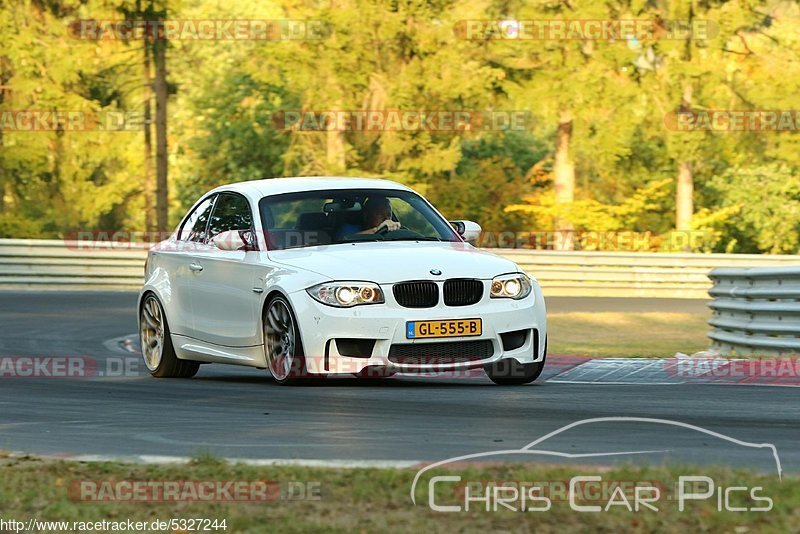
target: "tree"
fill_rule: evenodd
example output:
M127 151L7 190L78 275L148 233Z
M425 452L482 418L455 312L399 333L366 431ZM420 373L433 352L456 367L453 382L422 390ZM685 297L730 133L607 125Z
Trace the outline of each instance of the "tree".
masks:
M546 31L543 39L495 40L486 43L489 59L505 67L503 88L516 109L530 110L538 120L537 131L552 139L550 180L554 191L554 207L562 213L552 218L553 230L566 234L575 227L570 215L574 202L595 193L592 183L606 175L619 176L613 171L616 163L630 153L630 140L641 117L632 107L639 104L638 90L630 68L632 54L625 45L617 41L571 39ZM487 14L480 18L504 20L523 29L527 21L580 21L625 18L624 3L599 4L591 1L564 3L493 3ZM572 240L559 238L555 243L568 248Z
M82 8L66 2L49 2L43 6L37 3L8 2L0 14L0 38L3 42L4 71L6 88L0 110L3 114L3 141L0 163L6 210L0 217L0 235L51 237L66 235L71 231L94 229L100 224L121 228L127 215L119 207L132 201L138 190L129 173L136 166L130 158L133 145L118 140L132 134L126 131L98 128L109 124L103 121L107 113L124 111L128 105L125 84L129 81L121 67L124 63L115 44L79 40L70 35L69 23L80 17ZM86 129L72 129L62 126L21 131L15 121L20 112L34 111L80 113Z
M720 193L722 206L735 209L737 216L730 218L723 228L728 240L721 243L723 250L735 248L745 252L763 252L775 254L788 253L795 254L800 253L800 177L796 169L792 170L786 164L769 164L760 166L733 167L724 174L712 179L710 185ZM753 190L753 184L758 184L758 191Z
M161 36L153 42L153 60L155 71L153 82L155 97L155 121L156 155L156 223L159 230L163 231L169 228L169 216L168 212L169 204L167 124L167 109L169 92L167 82L167 67L166 52L168 44L166 36ZM158 21L166 20L167 11L165 10L156 13L154 19Z
M749 5L737 2L704 3L691 2L660 5L654 4L643 6L641 15L665 22L666 31L676 31L675 26L669 26L670 21L680 21L688 27L685 31L678 31L667 38L641 43L642 55L637 59L636 66L653 109L661 114L663 124L665 114L691 112L697 109L726 109L732 106L753 104L740 100L740 85L742 80L731 76L733 66L740 61L741 47L746 47L746 33L761 30L764 17L756 8L759 2ZM665 131L667 149L674 163L676 172L675 227L680 231L692 230L692 216L694 212L695 184L698 173L706 174L713 169L722 145L739 140L735 133L732 139L718 139L710 132L690 133Z

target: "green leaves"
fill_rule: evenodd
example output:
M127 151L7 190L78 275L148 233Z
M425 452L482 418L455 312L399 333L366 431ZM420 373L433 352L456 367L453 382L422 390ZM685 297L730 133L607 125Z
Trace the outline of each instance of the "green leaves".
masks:
M341 0L333 6L310 0L270 3L248 0L231 3L186 1L156 2L155 8L176 20L249 19L316 21L325 27L320 39L171 41L167 50L170 88L168 144L172 223L200 193L222 183L286 175L332 174L382 176L418 187L448 216L473 219L494 231L552 230L557 221L566 221L577 231L637 231L663 235L675 228L675 183L679 164L689 162L694 186L694 221L690 227L706 236L695 248L714 251L796 252L798 248L800 136L766 131L682 131L671 128L664 117L679 110L789 110L797 108L800 91L800 40L796 27L798 6L778 0L695 3L609 2L497 2L490 0L407 2ZM0 132L0 236L56 237L74 229L144 228L144 147L141 129L132 131ZM149 5L128 0L41 3L12 0L0 14L1 111L25 109L142 112L143 103L141 42L77 40L69 36L69 24L80 18L119 19ZM708 38L620 40L466 40L455 31L464 20L689 20L713 22L716 32ZM304 132L281 128L277 118L287 111L318 112L393 111L407 112L506 111L530 114L533 120L526 130L338 129ZM574 169L574 200L557 203L553 185L557 128L564 116L571 119L564 169Z
M789 253L796 254L800 252L800 177L797 172L782 164L768 164L770 165L734 167L711 181L711 186L720 193L722 206L735 210L736 216L730 219L724 230L728 240L737 240L731 251L749 252L754 250L772 253Z

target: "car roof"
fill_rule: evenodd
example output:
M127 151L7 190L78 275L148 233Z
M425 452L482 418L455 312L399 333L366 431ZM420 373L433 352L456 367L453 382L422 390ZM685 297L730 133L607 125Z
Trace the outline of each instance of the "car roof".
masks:
M331 190L350 189L395 189L414 191L403 184L389 180L372 178L327 177L298 177L265 179L233 183L217 187L212 192L229 191L234 191L256 199L266 196L286 193L333 189Z

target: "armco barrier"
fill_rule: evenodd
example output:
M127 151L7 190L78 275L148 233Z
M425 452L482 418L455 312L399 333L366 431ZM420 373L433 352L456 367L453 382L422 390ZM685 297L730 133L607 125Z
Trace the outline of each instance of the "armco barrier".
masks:
M774 355L800 354L800 265L792 267L750 268L721 268L713 270L709 275L714 285L708 292L714 299L710 305L714 313L708 323L714 328L709 334L714 348L723 353Z
M708 275L712 269L722 267L738 267L800 265L800 256L778 255L665 253L590 252L572 251L536 251L516 249L495 251L518 263L525 271L534 275L543 287L546 296L592 296L666 298L693 298L706 299L711 285Z
M21 289L25 288L44 289L87 289L108 290L131 289L141 287L143 276L143 268L148 246L142 245L119 245L113 249L109 243L92 246L82 243L53 240L0 239L0 287Z
M735 267L800 265L800 256L645 253L546 251L519 249L489 249L518 263L541 283L546 296L590 296L708 298L709 285L708 272L717 267ZM100 243L96 246L83 242L78 243L53 240L0 239L0 288L75 289L136 289L141 285L147 246Z

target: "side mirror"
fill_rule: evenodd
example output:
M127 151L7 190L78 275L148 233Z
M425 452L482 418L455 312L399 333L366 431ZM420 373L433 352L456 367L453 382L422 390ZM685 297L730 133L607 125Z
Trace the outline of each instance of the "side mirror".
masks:
M218 249L226 251L235 251L242 250L246 251L255 250L255 248L252 244L252 230L229 230L220 233L213 237L212 242Z
M450 221L450 223L458 234L466 241L472 243L476 242L479 238L482 230L480 225L475 222L466 220L459 220L455 221Z

